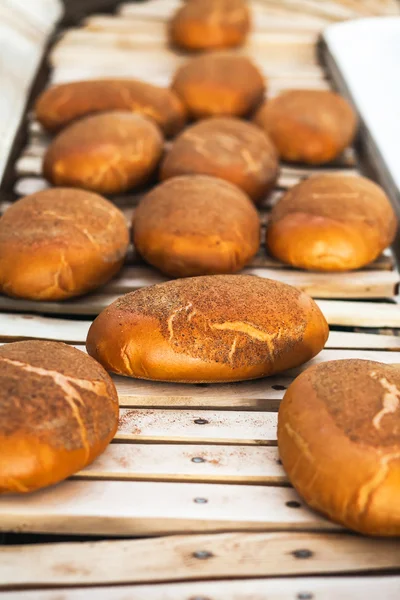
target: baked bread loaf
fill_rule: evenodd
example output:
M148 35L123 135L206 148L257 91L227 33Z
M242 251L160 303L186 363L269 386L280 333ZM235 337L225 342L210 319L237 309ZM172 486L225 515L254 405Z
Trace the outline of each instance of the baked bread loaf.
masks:
M278 157L274 146L266 134L252 124L232 117L214 117L192 125L176 138L161 165L161 179L165 180L178 175L193 174L202 174L215 176L230 182L236 185L249 195L252 200L256 202L263 199L273 187L277 179L279 171Z
M243 275L216 275L175 280L135 291L120 298L103 311L92 324L87 337L87 351L108 370L132 377L162 381L191 382L220 382L245 380L266 376L301 364L309 360L322 349L328 336L328 326L320 310L310 297L297 289L276 281Z
M166 274L175 277L182 277L228 273L233 273L243 268L259 249L260 237L260 220L256 209L248 197L235 186L225 181L213 177L197 175L188 175L173 178L158 186L145 196L134 213L133 224L133 235L134 245L145 260Z
M35 300L59 300L86 293L105 283L121 268L129 245L129 232L124 216L114 205L98 195L80 190L58 188L45 190L26 197L13 204L0 220L0 291L8 295Z
M117 429L119 409L117 392L111 378L98 363L81 351L62 343L42 341L25 341L3 345L0 349L0 493L27 493L60 482L86 466L102 453L115 435Z
M142 115L115 111L87 117L74 123L57 135L48 148L44 158L43 167L44 176L55 186L68 186L81 188L104 194L114 194L123 192L146 183L154 173L163 152L163 138L161 132L153 122Z
M250 29L250 13L246 0L189 0L176 12L170 23L170 39L173 44L188 51L198 51L227 48L242 45L245 41Z
M278 422L278 442L280 458L292 484L308 504L334 521L361 533L382 536L400 536L400 368L371 361L354 359L321 363L306 370L289 387L280 406Z
M346 147L352 143L356 132L357 121L355 113L346 100L334 92L318 90L286 90L276 97L265 102L256 113L254 120L271 138L283 160L309 164L321 164L329 162L337 158Z
M390 202L381 188L370 180L359 176L333 175L312 176L291 188L277 203L272 210L267 228L266 238L267 248L273 256L284 262L300 268L319 271L344 271L360 268L376 259L380 254L394 240L397 224L396 217Z
M172 88L182 100L192 118L199 119L211 116L243 116L251 112L262 100L265 90L265 82L262 74L249 58L234 54L216 52L205 54L191 59L180 67L173 78Z
M104 79L102 80L78 81L53 86L45 90L38 98L35 105L35 115L37 119L46 130L53 132L61 129L75 120L96 113L118 110L139 113L155 121L165 135L170 136L175 134L183 128L186 118L185 110L182 103L173 91L144 82L136 80L122 79Z

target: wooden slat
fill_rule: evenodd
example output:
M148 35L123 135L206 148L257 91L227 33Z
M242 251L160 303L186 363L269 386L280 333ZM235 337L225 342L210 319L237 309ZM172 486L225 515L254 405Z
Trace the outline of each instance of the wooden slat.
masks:
M312 574L349 573L356 571L372 572L400 567L400 545L394 540L373 540L344 534L294 533L235 533L211 535L174 536L148 540L103 541L92 543L51 544L20 546L0 549L0 587L23 586L44 586L75 585L78 576L80 585L102 585L153 582L164 582L245 577L267 577L281 575L308 575ZM304 560L295 557L299 550L307 550L310 555ZM198 553L207 553L205 558L197 558Z
M180 583L107 587L94 587L86 588L31 591L7 592L7 600L190 600L268 600L339 600L366 600L370 598L382 598L386 600L397 600L400 583L400 576L348 577L339 577L292 577L268 579L250 579ZM76 572L81 574L83 570L81 564Z
M288 479L278 461L278 451L276 447L221 446L161 444L118 444L114 443L91 465L75 475L74 478L110 480L114 479L136 481L179 481L258 484L267 485L288 485Z
M103 481L83 481L71 480L30 495L0 497L0 531L12 531L51 532L55 533L135 536L209 531L250 530L270 531L288 529L308 531L315 530L331 531L339 527L305 507L293 488L281 487L191 483L168 483L109 481L106 486Z
M383 328L400 327L400 309L398 304L365 302L352 302L340 301L318 300L317 303L321 309L326 318L328 323L341 326L360 327L379 327Z

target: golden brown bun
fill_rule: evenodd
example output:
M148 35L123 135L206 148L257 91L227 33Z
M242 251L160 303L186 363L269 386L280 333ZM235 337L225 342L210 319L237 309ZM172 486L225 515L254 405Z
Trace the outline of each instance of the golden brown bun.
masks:
M245 0L189 0L176 12L170 24L170 37L173 44L190 51L212 50L238 46L243 44L250 29L250 12Z
M225 181L213 177L197 175L189 175L173 178L158 186L145 196L134 213L133 226L134 245L145 260L166 274L175 277L182 277L228 273L233 273L243 268L259 249L260 235L260 222L258 213L250 199L235 186Z
M180 100L171 90L152 85L141 81L125 79L80 81L57 85L45 90L38 98L35 107L36 117L45 129L52 131L57 131L75 120L94 113L117 110L131 111L153 119L166 135L174 135L183 128L186 118L185 110Z
M109 370L119 374L146 379L182 382L213 382L236 381L262 377L299 365L315 356L323 347L328 336L328 326L320 310L311 298L295 288L276 281L243 275L216 275L175 280L135 291L118 299L98 316L89 330L87 341L87 351Z
M262 99L265 91L265 82L262 74L248 57L232 54L215 52L206 54L193 58L179 68L173 80L172 87L184 103L193 119L198 119L213 116L243 116L253 110Z
M57 188L39 192L26 197L13 204L0 220L0 289L4 294L35 300L60 300L88 292L108 281L122 266L129 244L129 233L124 216L114 205L98 195L80 190Z
M0 349L0 493L27 493L57 483L82 469L103 452L117 431L119 409L117 392L111 378L98 363L81 351L62 343L41 341L26 341L3 345Z
M215 117L200 122L188 128L176 139L161 165L161 179L167 179L178 175L193 174L202 174L215 176L235 184L245 192L256 202L264 198L273 187L277 179L279 171L278 157L275 148L267 135L254 125L235 118L227 117L219 118Z
M287 391L279 409L278 428L278 443L281 460L291 482L307 503L333 520L360 533L383 536L400 536L400 368L371 361L354 359L328 362L309 368L294 381Z
M60 132L50 145L44 157L43 169L44 177L57 186L68 186L82 188L104 194L116 194L144 184L153 174L161 157L163 149L163 140L160 130L152 121L138 114L115 111L87 117L76 122Z
M267 100L261 107L257 113L254 120L262 129L268 133L276 146L282 159L290 161L312 164L322 164L333 160L353 141L356 131L357 121L354 111L344 98L331 91L309 90L287 90L271 100Z
M368 179L358 176L334 175L323 175L312 177L296 185L281 198L272 210L266 236L267 247L273 256L284 262L300 268L322 271L345 271L359 268L375 260L380 254L394 239L397 225L396 216L386 195L380 187Z

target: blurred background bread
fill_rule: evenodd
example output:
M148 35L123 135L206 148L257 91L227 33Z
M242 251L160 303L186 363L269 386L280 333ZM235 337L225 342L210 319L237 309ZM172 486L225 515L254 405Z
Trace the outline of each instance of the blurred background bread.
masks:
M121 268L129 243L129 234L124 215L111 203L96 194L74 189L53 188L30 195L14 203L0 219L0 291L8 295L37 300L60 300L88 292L108 281Z
M258 213L251 201L239 188L225 181L213 177L198 175L187 175L170 179L155 188L143 198L134 214L133 223L133 238L135 247L146 261L158 268L162 272L175 277L183 277L224 273L233 273L243 268L259 249L260 223Z
M267 248L273 256L284 262L300 268L322 271L343 271L356 269L368 264L377 258L385 248L393 242L397 226L397 220L389 199L378 185L363 177L342 175L322 175L312 177L298 184L286 192L272 209L267 228L266 239Z
M62 343L42 341L25 341L3 345L0 350L0 493L27 493L57 483L85 467L104 451L117 430L119 409L117 392L111 379L101 365L81 351Z
M283 160L310 164L321 164L329 162L339 156L346 147L352 143L355 135L357 122L355 113L347 101L337 94L331 91L319 90L286 90L276 97L265 101L256 114L254 120L271 138Z
M166 136L174 135L183 128L186 118L185 110L180 100L172 90L159 87L139 80L123 79L104 79L100 80L79 81L56 85L45 90L38 98L35 105L35 116L42 126L49 131L58 131L75 120L94 113L117 110L129 111L140 114L154 120Z
M172 83L172 88L182 100L192 118L199 119L211 116L241 116L249 114L263 99L266 85L263 75L249 58L231 53L212 52L190 59L177 70Z
M243 275L216 275L181 279L138 290L121 297L102 312L92 324L87 337L87 351L107 369L116 373L138 378L165 381L190 382L213 382L236 381L262 377L299 365L315 356L323 348L328 336L328 325L319 308L311 298L293 287L272 280Z
M175 139L161 165L160 177L164 180L178 175L191 174L204 174L219 177L236 185L249 195L252 200L256 202L264 198L273 187L278 177L279 167L277 152L267 135L254 125L236 118L226 117L215 117L198 122L188 128Z
M364 534L383 536L400 536L400 368L372 361L354 359L325 362L310 368L304 372L292 383L280 405L278 423L278 442L280 458L292 484L308 504L334 521Z
M142 185L148 181L154 173L163 152L163 137L158 127L149 119L139 114L119 111L113 111L83 118L64 129L50 144L45 155L43 165L43 174L54 186L68 186L82 188L104 194L117 194Z
M171 43L179 47L191 51L196 51L227 48L242 45L245 41L250 29L250 11L246 0L188 0L183 6L179 8L172 18L169 26Z

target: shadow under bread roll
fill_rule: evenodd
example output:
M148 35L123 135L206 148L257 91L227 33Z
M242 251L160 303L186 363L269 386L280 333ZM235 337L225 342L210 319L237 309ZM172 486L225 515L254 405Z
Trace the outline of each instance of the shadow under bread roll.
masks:
M180 279L138 290L121 297L104 310L95 320L90 328L86 343L88 352L107 369L118 374L145 379L186 383L237 381L267 376L304 363L320 352L328 338L328 325L319 308L309 296L295 288L279 282L254 276L238 275L216 275Z
M142 199L133 216L133 239L135 247L145 260L166 274L175 277L182 277L228 273L233 273L243 268L258 251L260 238L260 221L258 213L248 196L235 186L221 179L199 175L187 175L173 178L157 186Z
M400 536L400 367L367 360L354 359L325 362L309 368L296 378L288 389L280 406L278 420L278 447L283 466L292 484L304 500L312 507L339 524L364 534L380 536Z
M81 190L66 188L51 188L25 197L14 203L0 219L0 291L8 295L34 300L61 300L86 293L107 282L122 266L129 244L129 231L123 213L110 202L96 194Z
M285 193L272 209L266 232L266 246L272 255L284 262L300 268L318 271L346 271L360 268L374 261L386 247L393 242L397 227L397 219L390 202L382 188L363 176L329 175L314 176L298 184Z
M186 120L186 112L181 101L172 90L156 86L142 81L130 79L103 79L97 80L79 81L56 85L45 90L37 99L34 110L36 118L46 130L53 132L58 131L68 125L73 121L92 114L109 111L127 111L140 114L153 120L160 128L166 136L174 135L182 129Z
M189 0L177 10L169 24L169 33L172 44L189 51L200 51L240 46L244 43L249 32L251 23L249 6L245 0Z
M81 351L62 343L42 341L25 341L2 345L0 349L0 493L27 493L59 482L84 468L103 452L116 433L119 413L118 396L113 382L101 365Z
M175 74L171 87L181 99L186 107L190 116L195 120L213 116L244 116L254 110L264 97L266 82L261 72L249 58L234 53L218 52L210 52L189 60L180 67Z
M114 111L83 118L64 129L50 144L44 157L43 166L43 173L46 179L56 186L68 186L86 189L102 194L117 194L145 184L153 176L162 155L164 141L160 130L151 120L141 115L128 112Z

